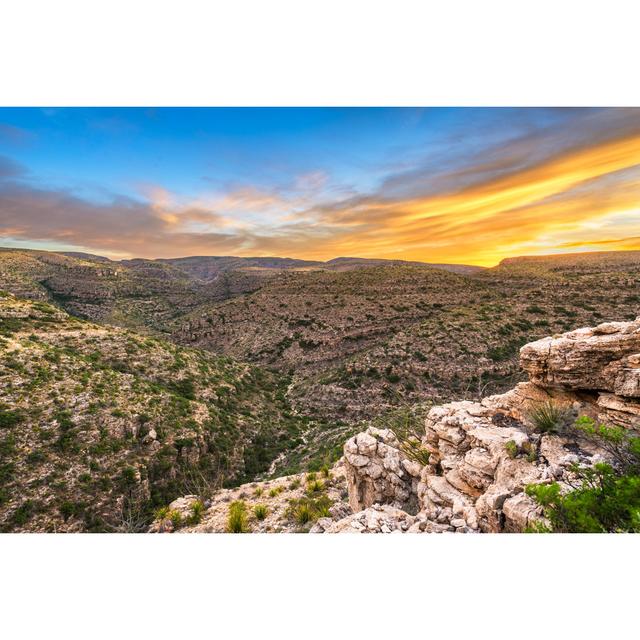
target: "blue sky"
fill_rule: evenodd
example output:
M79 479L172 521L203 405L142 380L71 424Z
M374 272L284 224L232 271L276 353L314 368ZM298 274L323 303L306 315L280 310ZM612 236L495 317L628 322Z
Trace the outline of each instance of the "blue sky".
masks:
M625 240L640 234L625 214L628 200L637 194L639 157L633 142L640 133L640 111L631 109L403 108L1 108L0 117L0 240L3 245L82 248L113 256L143 255L153 257L191 253L258 255L274 254L327 259L343 253L384 257L488 263L515 252L554 252L570 241L585 251L601 240ZM513 178L540 180L534 169L553 166L572 155L589 163L554 191L542 185L525 200L511 198ZM549 197L573 202L578 191L587 208L581 220L570 214L565 225L557 225L558 208L548 207ZM494 247L473 246L451 237L451 228L467 234L477 227L479 243L492 237L491 227L500 229ZM496 189L504 200L504 208L484 214L477 193ZM598 169L598 148L605 159L616 140L630 143L615 152L625 156ZM622 191L630 197L613 208L592 205L604 191L612 197ZM543 229L529 224L531 206L550 219ZM625 232L620 238L595 238L597 225L611 233ZM531 232L514 241L520 215ZM504 230L506 215L512 216L511 233ZM460 194L468 194L467 205L458 204ZM625 223L610 228L612 219Z

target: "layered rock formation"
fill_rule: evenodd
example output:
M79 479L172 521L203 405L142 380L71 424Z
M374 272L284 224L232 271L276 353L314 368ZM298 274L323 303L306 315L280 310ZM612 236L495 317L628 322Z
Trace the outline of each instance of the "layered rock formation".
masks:
M373 523L381 521L380 510L384 512L385 530L409 531L504 532L522 531L543 518L539 506L523 492L527 484L569 480L573 464L592 465L603 458L603 452L572 429L557 434L538 433L529 416L531 409L539 403L551 403L568 423L579 415L588 415L600 421L640 431L640 318L632 322L605 323L594 328L581 329L525 345L521 351L521 366L529 374L530 382L518 384L512 391L477 402L455 402L433 408L428 414L421 446L430 453L429 464L422 466L404 454L396 436L389 431L370 429L351 438L345 445L345 462L350 504L355 513L342 521L324 527L324 531L364 531L383 530Z
M507 393L486 398L479 402L461 401L433 407L427 415L423 438L411 448L391 430L371 427L349 439L344 446L344 456L320 482L320 493L314 493L315 474L292 476L218 491L207 500L201 522L194 526L182 526L181 531L225 532L231 502L246 502L249 530L258 532L367 533L470 532L521 532L545 520L540 508L524 491L529 484L571 481L575 464L590 466L606 458L605 452L571 425L579 415L587 415L600 422L621 425L640 432L640 396L637 383L640 372L640 319L631 322L602 324L592 329L582 329L524 345L520 354L522 368L528 373L531 381L521 383ZM321 497L326 501L326 510L315 520L296 521L294 505ZM536 407L552 407L557 422L554 432L543 432L531 415ZM196 497L189 495L170 504L168 510L186 523ZM174 531L170 517L155 521L151 531ZM267 508L267 515L260 520L250 514L260 503Z

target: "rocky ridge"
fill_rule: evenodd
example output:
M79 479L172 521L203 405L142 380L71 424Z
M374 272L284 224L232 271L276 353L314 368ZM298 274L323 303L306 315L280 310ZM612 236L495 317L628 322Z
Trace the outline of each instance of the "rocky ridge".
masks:
M640 322L640 317L632 322L607 323L532 342L521 349L520 362L531 381L519 384L509 392L476 402L462 401L435 407L429 412L421 445L429 454L428 464L421 466L404 454L394 433L371 428L349 440L344 447L350 506L356 513L384 503L409 514L415 513L414 522L406 531L507 532L521 531L544 520L540 508L524 491L525 485L557 481L566 485L574 463L591 466L606 456L594 443L571 432L557 434L537 432L530 416L531 407L539 403L553 403L567 420L584 414L606 424L616 424L640 432ZM332 525L328 530L345 529L343 524ZM395 513L400 522L406 522L406 516Z
M481 402L459 401L431 408L426 419L424 436L412 455L392 430L371 427L349 439L344 446L344 457L330 473L334 479L332 498L336 506L330 516L318 518L310 531L316 533L521 532L544 521L540 507L523 491L528 484L558 482L565 485L571 478L573 464L591 466L607 457L593 442L570 430L555 433L539 433L531 417L531 409L541 403L551 403L567 423L584 414L606 424L617 424L640 432L640 317L632 322L613 322L550 337L525 345L520 352L520 364L530 379L506 393L485 398ZM219 492L212 497L203 524L187 530L194 531L225 531L222 504L231 498ZM347 491L338 492L336 485L343 477ZM304 487L305 478L300 475L294 485ZM299 530L293 525L278 530Z

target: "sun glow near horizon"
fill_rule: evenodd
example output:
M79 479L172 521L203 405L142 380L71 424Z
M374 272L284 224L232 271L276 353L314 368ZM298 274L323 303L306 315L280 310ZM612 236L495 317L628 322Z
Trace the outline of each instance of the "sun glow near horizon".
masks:
M159 110L152 121L139 109L102 110L63 110L65 118L31 109L0 109L0 245L88 251L112 257L171 257L189 255L283 256L324 261L343 255L493 266L506 257L591 251L640 249L640 109L365 109L277 110L251 109ZM77 146L84 135L94 142L95 150ZM108 129L98 124L108 117L111 124Z

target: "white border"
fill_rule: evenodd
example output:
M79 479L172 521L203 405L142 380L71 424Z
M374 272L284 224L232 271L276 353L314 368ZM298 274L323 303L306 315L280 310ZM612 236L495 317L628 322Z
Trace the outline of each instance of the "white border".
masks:
M636 3L613 0L602 2L564 0L415 2L403 0L246 1L49 0L4 2L0 15L0 105L456 105L593 105L631 106L640 104ZM103 638L211 636L215 637L304 638L487 637L629 637L634 633L639 536L136 536L62 536L4 535L0 537L0 599L4 637Z
M0 105L78 105L268 105L545 106L632 106L638 103L638 4L627 0L539 0L532 2L505 0L392 0L104 0L22 0L3 3L0 19Z

